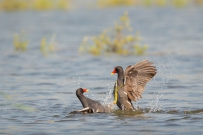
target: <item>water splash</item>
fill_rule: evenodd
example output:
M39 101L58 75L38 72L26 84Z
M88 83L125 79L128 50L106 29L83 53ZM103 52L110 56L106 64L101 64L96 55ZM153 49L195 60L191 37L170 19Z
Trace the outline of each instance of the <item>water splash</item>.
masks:
M159 62L156 64L155 65L157 68L157 74L147 85L146 91L149 92L148 88L151 90L149 91L153 91L154 95L155 98L151 100L147 100L148 104L147 106L150 108L149 114L151 112L155 112L159 110L161 110L162 106L162 100L164 97L164 90L166 89L169 82L172 78L175 73L176 73L175 69L176 69L174 64L171 62L173 62L175 58L171 57L166 57L168 58L163 58L161 62Z
M111 111L115 110L115 104L113 104L113 93L112 95L114 86L115 85L111 84L106 85L108 86L108 90L109 92L104 96L103 100L102 100L104 105L106 109L106 112L113 112Z

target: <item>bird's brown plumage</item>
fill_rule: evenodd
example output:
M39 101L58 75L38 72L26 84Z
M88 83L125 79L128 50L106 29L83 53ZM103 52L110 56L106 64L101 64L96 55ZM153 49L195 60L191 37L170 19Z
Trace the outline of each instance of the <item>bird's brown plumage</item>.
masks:
M142 96L141 96L145 88L147 82L149 82L156 74L156 67L152 65L154 63L147 61L149 60L144 60L140 62L139 62L132 66L133 65L129 65L126 69L124 73L123 70L123 68L119 66L115 67L114 72L115 70L117 74L118 72L117 85L119 86L123 86L118 91L118 99L117 104L120 109L125 110L133 110L134 108L132 103L130 102L132 101L136 101L140 98L142 98ZM115 93L115 88L114 91Z
M124 75L125 79L124 84L124 90L127 94L128 98L132 101L135 101L139 99L140 98L142 98L141 94L142 94L145 88L146 83L150 81L156 74L156 67L152 65L154 63L147 61L149 60L144 60L138 63L133 66L131 66L131 65L126 68Z

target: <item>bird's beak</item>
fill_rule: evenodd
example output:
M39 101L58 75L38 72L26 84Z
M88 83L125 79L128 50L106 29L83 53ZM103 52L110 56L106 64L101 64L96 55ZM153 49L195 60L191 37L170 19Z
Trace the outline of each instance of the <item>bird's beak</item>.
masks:
M90 89L83 88L83 92L88 92L89 90Z
M116 73L116 69L114 69L111 73L111 75L114 75Z

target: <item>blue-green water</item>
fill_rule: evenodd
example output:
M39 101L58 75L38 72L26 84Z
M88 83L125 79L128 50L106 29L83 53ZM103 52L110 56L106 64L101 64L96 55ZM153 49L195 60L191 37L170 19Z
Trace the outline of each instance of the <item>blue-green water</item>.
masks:
M197 8L181 9L163 8L113 8L115 9L91 10L56 11L40 12L0 12L0 110L0 134L93 134L98 134L102 135L107 134L168 134L172 135L177 134L203 134L202 124L203 126L203 77L203 9ZM91 89L85 95L104 104L110 103L113 101L111 93L116 77L109 75L114 67L119 65L125 68L130 65L145 59L150 59L158 69L158 72L154 79L148 84L145 91L142 96L144 98L133 104L143 110L143 114L127 114L120 112L115 112L103 114L89 114L85 115L77 114L69 114L70 111L81 109L82 105L75 95L75 90L79 87L83 87ZM143 39L141 44L148 44L148 49L145 56L117 56L115 55L94 57L88 54L79 54L78 49L83 37L89 35L97 35L105 28L113 26L118 17L122 15L124 11L128 11L131 19L131 24L135 32L139 30ZM45 56L39 50L40 42L43 37L51 37L52 34L56 34L56 40L57 44L55 52ZM26 52L15 52L13 45L13 35L20 32L21 30L25 31L29 44ZM117 110L116 105L113 109Z

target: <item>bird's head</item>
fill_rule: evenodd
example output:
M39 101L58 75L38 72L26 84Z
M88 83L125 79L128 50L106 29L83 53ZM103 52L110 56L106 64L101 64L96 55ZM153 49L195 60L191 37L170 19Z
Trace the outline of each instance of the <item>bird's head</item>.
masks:
M81 88L83 93L86 92L90 91L89 90L85 88Z
M122 73L123 72L123 68L120 66L116 66L118 67L115 67L113 71L112 70L111 75L114 75L116 73Z

